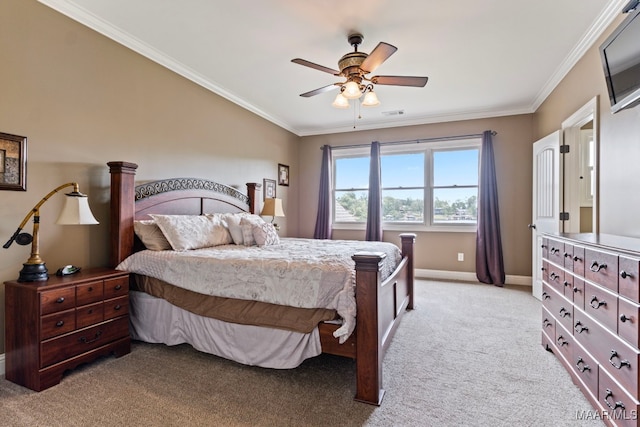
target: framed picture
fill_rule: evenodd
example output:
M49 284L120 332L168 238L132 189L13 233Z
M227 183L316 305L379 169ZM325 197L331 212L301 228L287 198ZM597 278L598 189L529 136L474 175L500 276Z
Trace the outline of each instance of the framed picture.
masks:
M271 179L263 179L264 187L263 200L269 198L275 198L276 196L276 181Z
M13 135L0 132L0 190L26 191L26 146L27 138L22 136Z
M289 186L289 166L287 165L282 164L278 164L278 184L284 186Z

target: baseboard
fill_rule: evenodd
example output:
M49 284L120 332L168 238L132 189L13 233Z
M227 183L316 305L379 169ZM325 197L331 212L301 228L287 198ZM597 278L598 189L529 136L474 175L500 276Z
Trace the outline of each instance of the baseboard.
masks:
M5 374L5 354L3 353L4 354L0 354L0 376L4 376Z
M476 273L472 272L448 271L442 270L415 269L415 277L418 278L440 280L465 281L466 282L478 282ZM505 280L505 284L532 287L532 281L531 277L525 276L506 275Z

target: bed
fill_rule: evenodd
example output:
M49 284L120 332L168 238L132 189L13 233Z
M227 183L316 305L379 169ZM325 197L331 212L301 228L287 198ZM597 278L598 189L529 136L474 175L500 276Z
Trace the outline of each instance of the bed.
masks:
M148 276L143 269L140 274L132 274L131 310L132 337L146 341L172 344L171 337L177 334L171 326L177 317L190 323L188 336L181 335L176 342L187 342L197 349L226 357L241 363L271 366L255 362L265 351L255 351L255 339L271 342L277 358L283 359L281 367L295 366L298 362L321 352L355 359L356 368L356 401L380 406L384 393L382 386L382 363L384 355L404 313L413 308L413 251L415 234L400 235L401 242L398 258L390 268L388 262L394 255L376 242L353 242L353 247L341 242L337 245L353 251L350 271L356 321L349 327L349 313L327 303L328 308L300 305L290 308L287 301L246 301L243 296L206 296L217 316L209 317L201 306L205 298L198 292L198 302L189 306L176 302L190 292L189 283L177 289L170 283ZM134 271L135 259L151 255L134 232L134 225L149 219L182 215L202 216L258 214L262 197L259 183L248 183L246 195L228 186L201 179L179 178L148 182L136 186L135 176L138 165L128 162L108 162L111 178L111 243L110 262L113 267ZM332 244L332 241L282 238L282 243L272 247L288 247L288 253L278 254L267 246L244 248L221 245L219 249L243 253L244 270L259 262L258 253L271 253L267 257L287 257L286 262L292 265L302 264L307 244ZM235 303L256 305L261 309L277 310L277 321L291 322L287 325L238 321L238 314L249 310L246 306L238 311ZM157 255L161 264L175 266L182 254L164 250ZM193 261L182 269L173 268L175 277L201 263ZM204 252L218 251L218 247L186 251L204 257ZM324 256L335 250L330 247L324 247ZM302 324L313 323L311 328ZM158 339L154 334L164 335Z

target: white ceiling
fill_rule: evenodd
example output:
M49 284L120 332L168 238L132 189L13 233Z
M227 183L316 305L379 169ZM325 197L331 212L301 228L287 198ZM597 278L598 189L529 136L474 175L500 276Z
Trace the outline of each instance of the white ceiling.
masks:
M39 0L39 1L280 126L300 136L348 131L355 129L369 129L527 113L533 112L601 33L619 14L627 0L480 0L463 2L438 0L123 0ZM347 34L360 31L365 38L358 50L369 53L382 40L399 48L374 74L428 76L429 80L424 88L382 86L375 87L382 104L374 108L339 110L331 106L336 90L305 99L300 94L341 80L327 73L292 63L290 59L301 58L337 70L340 56L353 50L347 41ZM404 113L389 116L382 113L400 111Z

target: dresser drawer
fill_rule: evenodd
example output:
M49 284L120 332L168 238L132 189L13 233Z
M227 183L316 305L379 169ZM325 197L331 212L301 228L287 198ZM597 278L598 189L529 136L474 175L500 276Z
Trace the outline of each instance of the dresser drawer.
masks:
M128 276L117 278L104 280L104 298L109 299L125 295L128 295L129 287L129 280Z
M640 342L639 335L640 306L623 298L619 298L618 303L618 335L624 339L630 344L635 347L638 347Z
M581 346L577 340L574 341L573 350L572 367L576 375L588 389L593 396L598 396L598 364L586 350Z
M631 300L640 303L640 283L638 279L640 259L621 255L619 257L619 275L618 279L619 289L619 294L630 299Z
M96 324L101 322L105 320L104 311L104 304L102 301L80 307L79 306L76 310L77 327L81 328Z
M129 305L128 303L129 299L127 295L109 300L104 301L104 308L105 320L113 318L124 315L129 313Z
M548 258L550 261L559 265L564 265L564 243L552 239L548 239Z
M618 258L617 254L587 248L585 251L585 278L597 284L607 288L616 293L618 292Z
M543 307L547 309L550 314L557 320L557 322L562 324L569 330L571 330L573 325L573 304L552 288L548 284L543 284L543 293L542 295Z
M600 322L614 333L616 333L618 320L617 316L618 310L618 297L605 289L595 286L587 282L585 285L585 306L584 311L591 316Z
M72 308L71 310L53 313L42 317L40 323L41 339L43 340L72 331L76 328L75 319L76 321L75 312Z
M555 331L556 328L555 323L555 318L549 313L544 306L542 309L542 331L550 337L550 338L555 339L556 334Z
M40 295L40 312L42 316L54 312L66 310L75 307L75 287L68 287L66 288L56 289L42 292Z
M574 337L596 360L600 361L600 370L606 370L626 389L634 395L638 395L638 365L640 362L640 351L636 348L632 348L617 336L606 330L595 321L578 310L576 310L576 325L574 328Z
M574 340L571 332L568 331L563 327L557 324L556 326L556 330L555 345L566 361L570 364L573 356L573 352Z
M103 300L103 281L102 280L83 284L76 286L76 304L80 306L93 303L99 301Z
M548 276L547 283L560 293L564 295L564 280L565 272L560 268L550 263L547 265L548 271Z
M584 280L574 276L573 281L573 301L576 306L583 310L584 310L585 306L585 284Z
M580 246L575 246L574 244L573 249L573 258L572 256L573 264L573 271L575 275L579 276L584 277L585 271L585 248Z
M616 426L629 426L637 427L638 423L639 406L637 401L626 393L604 370L600 369L599 374L598 400L600 404L608 413L606 419L614 420Z
M128 317L122 317L109 321L82 330L41 342L41 368L52 365L83 353L109 343L115 340L129 335L129 321Z
M566 243L564 245L563 257L564 261L563 267L568 271L573 272L573 250L574 248L572 244Z

